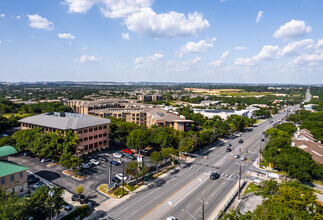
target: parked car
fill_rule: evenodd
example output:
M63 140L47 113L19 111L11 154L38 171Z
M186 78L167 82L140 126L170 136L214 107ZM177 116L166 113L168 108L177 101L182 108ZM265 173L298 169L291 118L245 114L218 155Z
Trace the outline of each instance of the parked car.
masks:
M89 163L81 163L81 167L84 169L88 169L92 167L91 166Z
M27 180L34 178L37 178L32 174L27 174Z
M72 195L72 196L71 200L74 201L78 201L82 204L84 204L88 202L88 197L87 199L84 195L80 194L78 194L74 195L76 194Z
M108 158L103 156L102 156L97 159L102 162L107 162L108 160Z
M165 219L167 220L176 220L178 219L172 216L170 216Z
M34 178L36 177L32 178L31 178L27 180L28 184L34 184L38 182L39 181L41 180L38 178Z
M243 156L241 156L240 160L243 161L247 159Z
M241 140L240 138L239 143L243 143L244 142L242 138Z
M65 203L63 206L63 207L65 211L69 211L73 209L73 206L71 204Z
M125 153L129 154L133 154L134 152L132 150L128 149L123 149L122 151Z
M124 173L120 173L116 174L116 177L120 179L121 180L122 180L126 181L127 179L128 178L124 175L122 174Z
M125 154L125 158L126 157L130 159L135 160L136 158L136 157L130 154Z
M52 160L48 158L42 158L41 161L43 163L50 162Z
M220 174L215 172L210 175L210 179L215 180L219 178L220 178Z
M91 163L95 165L99 165L101 163L99 161L95 159L91 159L90 162Z
M240 156L239 155L235 155L234 158L238 159Z
M154 151L150 150L145 149L141 151L145 156L149 156L152 154L150 153Z
M122 158L123 155L121 153L117 152L112 154L114 155L113 156L117 158Z
M120 163L116 161L111 161L110 163L116 166L120 165Z
M117 184L121 182L121 180L120 179L116 177L112 177L112 182L117 183Z
M231 148L227 148L226 151L227 152L231 152L233 150Z
M39 182L34 185L33 184L33 189L36 190L40 187L44 185L45 185L45 183L41 181Z
M23 156L31 156L33 154L29 151L25 151L23 154Z
M231 143L227 143L226 145L227 147L231 147L233 145Z

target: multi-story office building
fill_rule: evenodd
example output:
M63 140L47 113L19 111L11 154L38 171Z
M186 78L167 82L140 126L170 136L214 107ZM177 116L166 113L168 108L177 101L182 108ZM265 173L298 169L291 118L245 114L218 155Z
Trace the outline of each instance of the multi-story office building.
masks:
M80 143L76 147L76 152L82 154L90 152L98 149L107 148L109 145L109 128L108 126L111 121L110 119L99 118L94 116L71 113L66 113L50 112L25 118L20 121L22 129L30 129L38 127L43 129L46 132L51 132L60 131L62 134L68 130L73 130L78 136Z
M137 98L139 101L143 101L152 102L161 101L163 100L163 96L161 95L138 95Z
M4 147L0 147L0 188L4 189L7 193L14 192L18 194L24 193L28 191L27 176L27 172L28 168L17 164L10 161L8 161L8 156L11 155L18 153L16 149L11 146L2 146Z

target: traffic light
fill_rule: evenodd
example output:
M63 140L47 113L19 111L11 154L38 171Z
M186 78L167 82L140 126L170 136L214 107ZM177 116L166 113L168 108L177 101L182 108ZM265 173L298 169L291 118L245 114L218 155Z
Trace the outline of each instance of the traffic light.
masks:
M248 158L247 163L249 163L250 162L250 158Z

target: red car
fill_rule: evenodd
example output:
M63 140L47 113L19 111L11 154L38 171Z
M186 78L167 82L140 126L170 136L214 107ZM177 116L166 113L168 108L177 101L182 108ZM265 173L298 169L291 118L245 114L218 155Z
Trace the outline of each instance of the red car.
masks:
M122 150L124 153L133 154L133 153L134 152L129 149L124 149Z

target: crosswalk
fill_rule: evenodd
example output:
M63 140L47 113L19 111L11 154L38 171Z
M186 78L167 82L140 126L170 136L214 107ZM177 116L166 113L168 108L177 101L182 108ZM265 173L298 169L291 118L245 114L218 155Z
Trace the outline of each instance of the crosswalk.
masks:
M199 168L197 167L190 167L189 170L196 171L204 174L209 175L214 172L216 172L220 174L220 178L223 178L231 180L238 180L239 178L240 177L230 174L223 173L212 170Z

